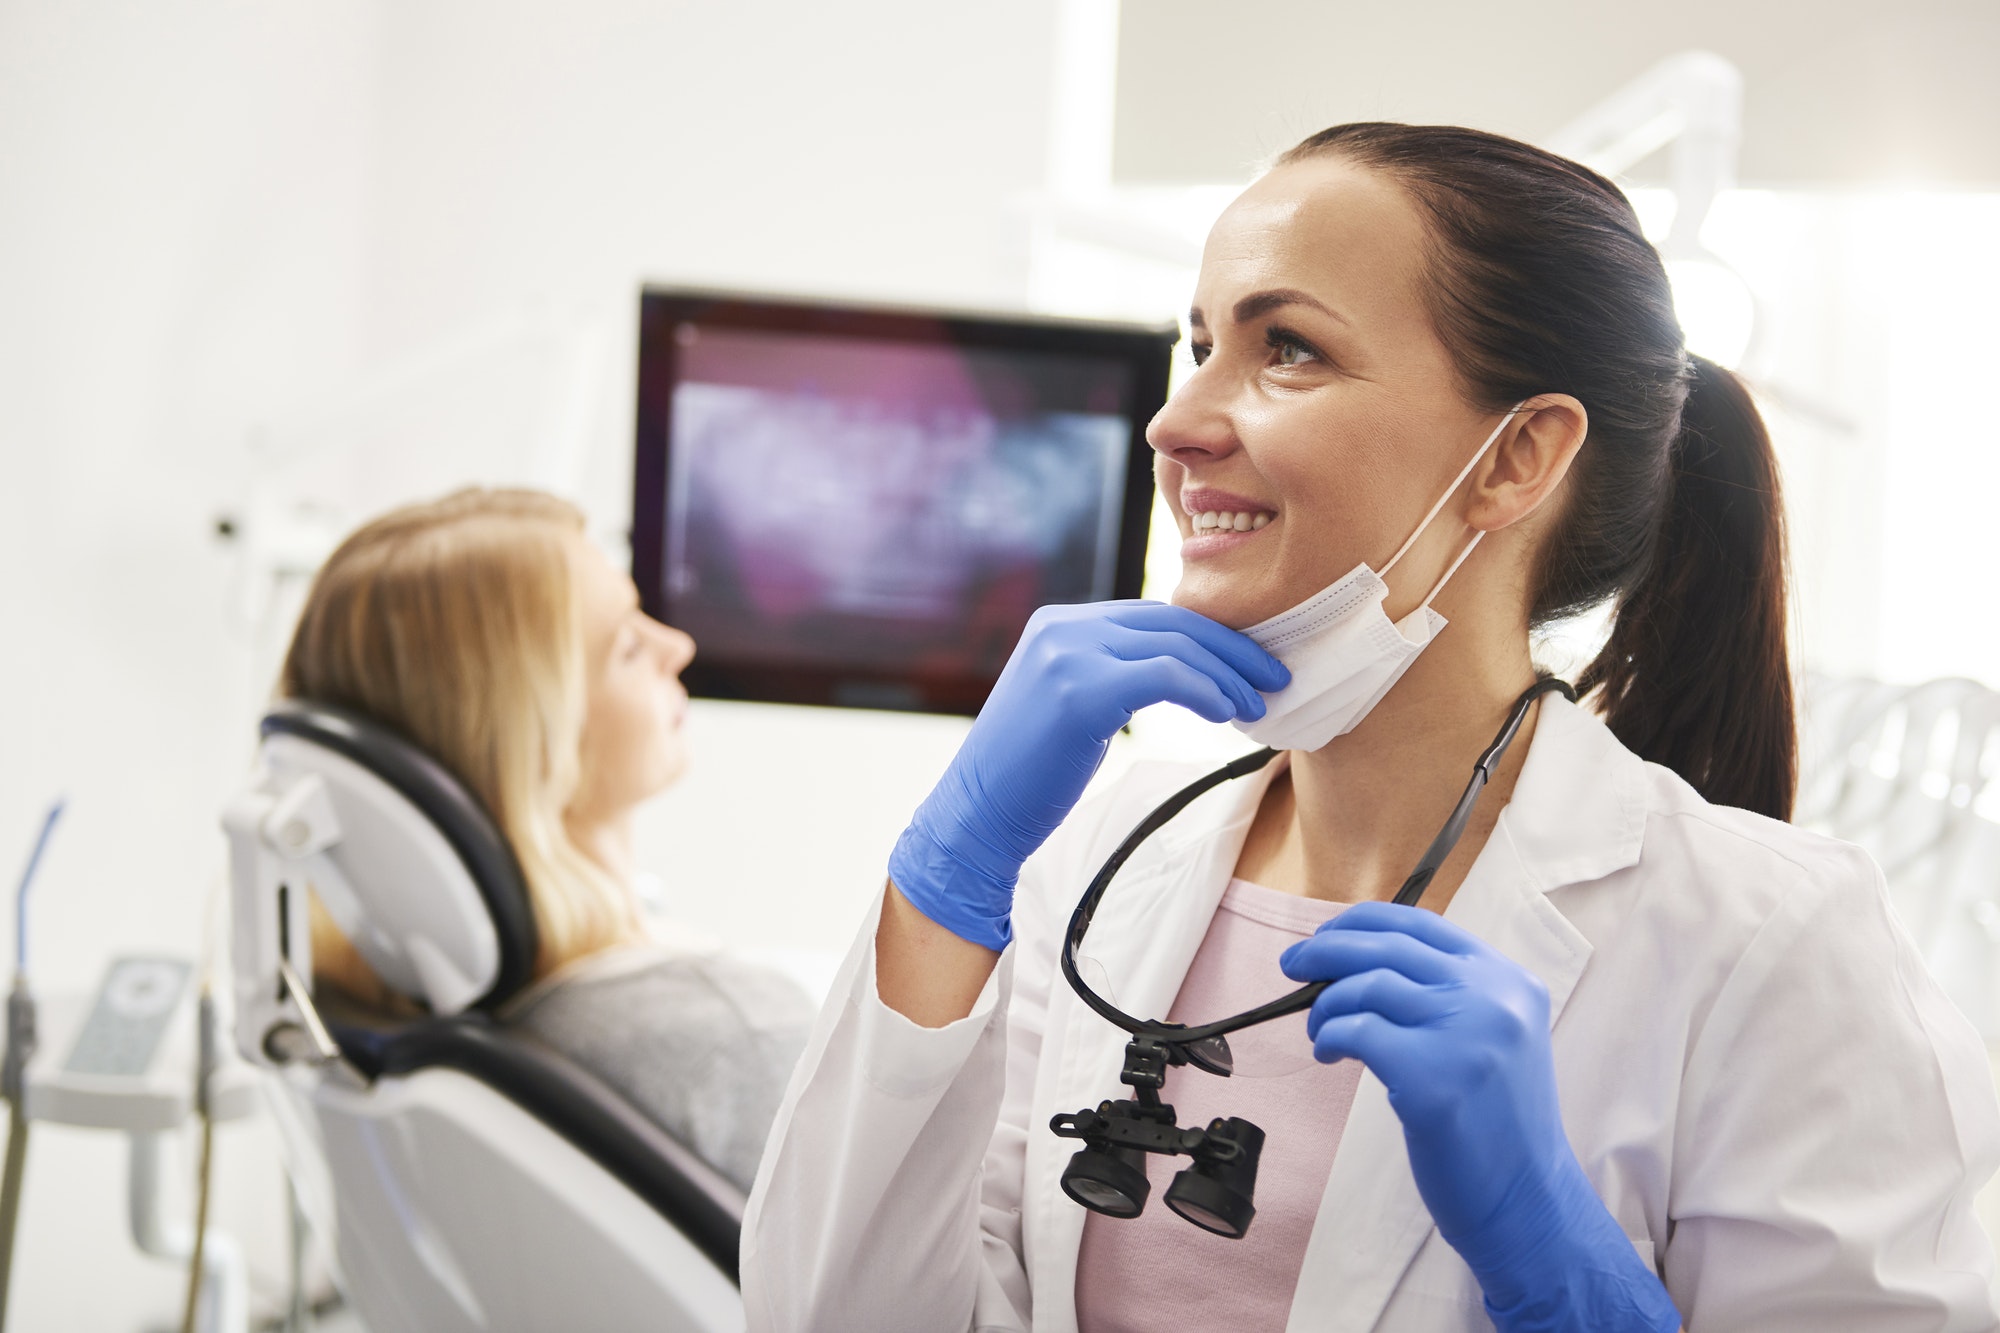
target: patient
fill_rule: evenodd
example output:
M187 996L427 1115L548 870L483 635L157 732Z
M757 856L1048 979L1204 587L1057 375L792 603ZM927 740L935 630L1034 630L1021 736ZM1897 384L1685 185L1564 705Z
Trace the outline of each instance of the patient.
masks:
M403 734L452 770L483 803L512 845L527 882L540 938L534 981L498 1015L542 1038L616 1087L659 1124L747 1190L765 1137L815 1014L811 1002L788 978L701 945L655 938L633 891L632 811L680 777L687 761L682 725L687 696L676 678L694 654L692 639L641 612L632 583L585 537L582 513L555 497L530 491L470 490L382 515L350 536L328 560L312 587L284 665L280 693L359 711ZM370 1006L405 1010L316 903L313 937L316 979Z

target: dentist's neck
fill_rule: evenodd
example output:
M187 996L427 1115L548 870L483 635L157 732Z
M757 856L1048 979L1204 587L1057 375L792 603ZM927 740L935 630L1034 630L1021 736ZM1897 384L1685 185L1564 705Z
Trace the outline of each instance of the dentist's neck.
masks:
M1451 621L1355 730L1315 752L1293 752L1288 774L1273 783L1239 862L1239 875L1305 896L1344 902L1391 899L1446 820L1471 775L1473 763L1489 744L1520 694L1535 679L1525 628L1514 613L1482 614L1481 607L1510 608L1509 596L1487 596L1478 574L1497 575L1499 562L1473 561L1437 606ZM1534 708L1482 796L1466 832L1422 899L1424 907L1444 910L1505 806L1532 742L1538 708Z

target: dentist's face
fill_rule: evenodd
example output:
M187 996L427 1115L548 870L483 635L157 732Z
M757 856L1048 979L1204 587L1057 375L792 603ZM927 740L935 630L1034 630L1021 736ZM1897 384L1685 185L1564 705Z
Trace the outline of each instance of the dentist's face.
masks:
M688 755L683 729L688 695L677 677L694 655L694 641L687 634L651 618L641 609L633 582L582 534L570 535L570 566L581 610L587 680L586 716L580 756L580 785L568 809L572 817L588 820L615 818L669 786L685 771Z
M1148 429L1159 484L1180 528L1184 569L1172 600L1238 629L1295 606L1364 561L1380 571L1499 419L1467 403L1426 307L1425 231L1415 205L1392 180L1333 157L1278 167L1230 205L1208 237L1191 314L1195 368ZM1415 606L1471 533L1449 504L1389 579L1392 617Z

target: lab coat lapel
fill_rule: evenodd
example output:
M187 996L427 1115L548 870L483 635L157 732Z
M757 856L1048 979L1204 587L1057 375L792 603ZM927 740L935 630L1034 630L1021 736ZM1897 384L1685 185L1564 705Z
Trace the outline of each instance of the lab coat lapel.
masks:
M1283 767L1282 759L1205 795L1159 832L1128 863L1099 906L1086 942L1088 955L1102 963L1101 973L1085 961L1080 968L1094 986L1107 979L1115 989L1114 1004L1139 1018L1162 1018L1169 1012L1229 882L1251 821L1271 780ZM1051 995L1048 1034L1062 1043L1051 1085L1058 1108L1067 1112L1131 1093L1119 1080L1128 1034L1090 1011L1060 979ZM1031 1280L1035 1291L1073 1293L1086 1211L1063 1195L1059 1176L1077 1146L1031 1125L1026 1167L1026 1197L1046 1209L1039 1232L1047 1241L1037 1247ZM1068 1299L1038 1305L1036 1329L1073 1330L1053 1317L1055 1310L1072 1310ZM1147 811L1132 814L1133 825Z
M1599 878L1638 860L1645 815L1642 765L1595 719L1564 700L1546 698L1531 749L1512 799L1445 914L1538 976L1549 991L1552 1027L1558 1019L1590 955L1590 943L1547 897L1555 887ZM1360 1333L1374 1328L1410 1263L1434 1226L1414 1183L1399 1122L1378 1079L1365 1072L1351 1108L1308 1246L1288 1325L1288 1333Z

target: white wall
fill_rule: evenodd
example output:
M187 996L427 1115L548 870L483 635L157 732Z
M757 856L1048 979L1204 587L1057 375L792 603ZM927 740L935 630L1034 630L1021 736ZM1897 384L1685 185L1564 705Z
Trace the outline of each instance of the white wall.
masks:
M1025 294L1025 227L1013 200L1042 183L1053 5L941 6L910 0L778 7L601 3L552 9L444 0L383 8L364 306L370 352L390 360L525 306L588 325L609 353L597 383L578 488L605 534L621 532L629 512L632 377L638 289L643 280L828 292L928 302L1021 305ZM896 831L949 755L962 726L947 720L696 705L697 774L644 821L641 856L666 882L669 902L733 938L801 948L844 937Z
M223 864L212 813L246 752L236 721L246 686L223 616L225 560L207 520L232 491L248 429L264 410L345 375L355 358L366 119L373 39L365 12L339 4L135 4L80 7L17 4L0 7L0 447L0 625L6 626L0 669L0 860L9 885L48 799L67 791L72 809L51 852L34 910L36 965L50 980L85 980L111 948L192 947L194 910Z
M39 982L84 989L115 952L196 949L202 904L225 864L215 816L249 754L249 724L268 669L231 614L234 554L209 534L209 516L238 505L252 474L249 440L309 441L353 386L514 323L581 329L598 359L586 377L576 484L612 541L627 517L633 312L642 278L1002 305L1024 300L1027 233L1016 199L1043 179L1053 3L947 7L904 0L750 6L598 0L555 7L440 0L296 0L277 6L222 0L46 5L0 0L0 778L0 874L8 887L47 801L61 790L72 805L43 870L31 930ZM698 775L645 822L641 852L676 904L731 938L822 948L845 938L897 829L952 752L959 722L697 706ZM174 1309L175 1276L131 1255L119 1231L121 1148L106 1135L48 1133L32 1151L16 1326L127 1329ZM279 1270L269 1135L253 1129L221 1140L236 1175L222 1218L250 1238L266 1290ZM493 475L482 439L442 439L393 478L345 475L347 494L385 503L409 479Z
M373 31L368 10L307 0L284 6L237 3L0 4L0 478L0 871L8 893L43 807L60 791L72 804L48 858L33 912L34 970L46 986L85 988L115 951L195 949L200 905L223 867L213 812L247 754L241 726L248 682L223 610L227 561L206 530L209 513L235 488L244 436L260 412L347 375L355 359ZM123 1238L123 1144L100 1132L44 1130L32 1142L11 1310L15 1328L129 1329L176 1309L180 1275L137 1256ZM278 1192L268 1138L234 1131L221 1136L224 1215L238 1232L262 1236L263 1271L274 1271Z

